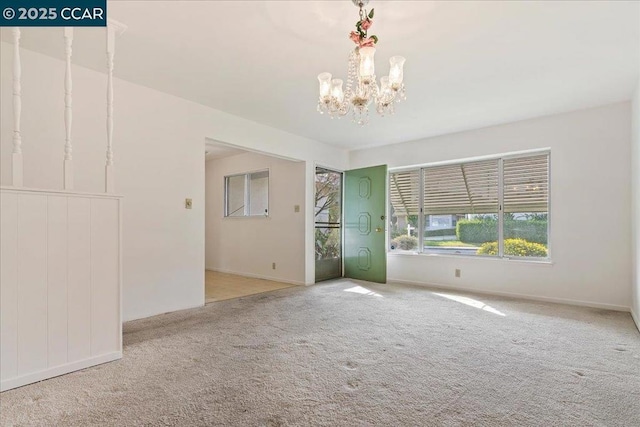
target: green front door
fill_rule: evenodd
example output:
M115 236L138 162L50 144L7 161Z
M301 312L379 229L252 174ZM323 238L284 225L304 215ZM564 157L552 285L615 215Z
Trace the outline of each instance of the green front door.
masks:
M386 260L385 227L387 165L352 170L345 172L344 233L344 273L345 277L381 283L386 283Z

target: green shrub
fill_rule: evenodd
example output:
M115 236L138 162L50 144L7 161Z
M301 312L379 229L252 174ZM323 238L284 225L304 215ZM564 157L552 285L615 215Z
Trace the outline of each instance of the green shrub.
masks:
M392 228L391 234L391 238L394 239L404 234L403 233L403 232L393 229Z
M519 256L524 257L546 257L548 253L546 247L540 243L530 242L523 239L506 239L504 242L504 249L505 255ZM498 243L494 241L485 243L475 252L480 255L498 255Z
M402 235L404 236L399 236L392 240L391 243L392 248L404 250L410 250L415 249L418 245L418 239L413 236Z
M473 243L480 244L497 240L497 221L494 219L488 219L480 220L477 219L473 220L461 220L457 222L456 229L456 236L461 242L468 243Z
M456 235L459 240L465 243L470 243L481 244L487 242L492 242L497 240L497 220L492 218L484 218L486 219L462 220L458 221L456 228ZM518 220L510 219L506 218L504 222L504 232L505 238L517 238L532 242L543 244L547 244L547 221L538 219Z
M529 219L531 220L520 220L506 219L504 225L505 240L511 238L518 239L523 239L527 241L546 245L547 243L548 234L547 221L543 220Z

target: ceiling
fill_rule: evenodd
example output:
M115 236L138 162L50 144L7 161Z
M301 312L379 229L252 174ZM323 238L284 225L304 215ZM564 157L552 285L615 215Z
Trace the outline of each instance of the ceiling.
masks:
M207 139L205 142L205 159L206 161L223 158L234 156L240 154L244 154L248 151L240 149L221 143Z
M380 118L373 113L369 126L359 127L347 119L333 120L316 112L318 74L326 70L346 80L347 55L354 45L346 38L357 20L357 10L350 1L109 1L108 17L124 23L129 29L117 39L115 76L302 136L349 149L388 144L628 100L637 80L640 58L640 2L548 1L531 2L371 1L370 6L376 8L373 31L380 39L375 57L379 77L388 71L388 57L398 54L406 57L405 73L408 101L398 105L395 116ZM94 46L104 44L104 29L76 29L73 62L101 71L105 70L105 54ZM54 28L24 28L22 46L62 58L62 41L51 36ZM10 41L9 31L3 29L3 40Z

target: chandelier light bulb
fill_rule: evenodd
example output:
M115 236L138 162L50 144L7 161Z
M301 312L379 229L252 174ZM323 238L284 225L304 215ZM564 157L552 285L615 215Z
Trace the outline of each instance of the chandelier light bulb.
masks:
M336 101L339 103L342 103L344 99L343 86L343 80L339 79L333 79L331 82L331 97Z
M332 76L331 73L325 72L318 75L319 87L319 93L321 100L330 96L331 86L331 80Z
M370 83L373 78L375 74L374 56L376 49L373 47L360 47L359 50L360 59L359 70L359 74L364 83Z
M389 76L385 76L380 78L380 95L384 95L389 93L391 89L390 84L390 78Z
M403 56L394 56L390 58L390 67L389 80L393 88L397 90L403 82L403 67L406 60Z

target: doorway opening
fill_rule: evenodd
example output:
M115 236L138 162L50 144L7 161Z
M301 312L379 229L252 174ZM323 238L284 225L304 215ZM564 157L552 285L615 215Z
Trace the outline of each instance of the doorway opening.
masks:
M286 288L304 282L305 272L305 210L306 166L305 162L286 159L213 140L205 139L205 150L205 278L204 289L205 303L216 302Z
M343 173L320 167L316 167L315 180L315 282L342 277L342 191Z

